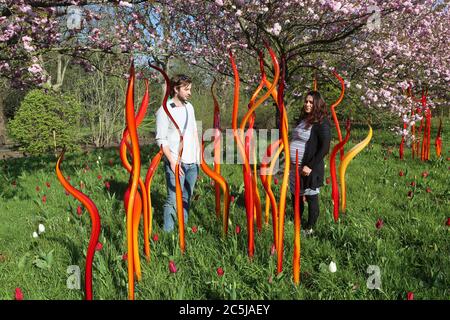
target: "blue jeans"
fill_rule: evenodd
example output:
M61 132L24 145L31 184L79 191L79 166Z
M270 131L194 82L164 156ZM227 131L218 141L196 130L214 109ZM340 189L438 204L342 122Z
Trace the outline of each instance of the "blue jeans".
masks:
M164 211L163 215L164 223L163 229L167 232L173 231L174 227L174 223L177 219L176 208L176 198L175 175L171 168L167 159L164 159L164 163L167 189L167 198L163 207ZM180 175L180 183L182 190L183 207L184 217L184 223L186 224L188 220L188 213L190 205L190 201L192 196L199 171L199 167L197 163L189 164L181 163L180 167L184 172L184 176Z

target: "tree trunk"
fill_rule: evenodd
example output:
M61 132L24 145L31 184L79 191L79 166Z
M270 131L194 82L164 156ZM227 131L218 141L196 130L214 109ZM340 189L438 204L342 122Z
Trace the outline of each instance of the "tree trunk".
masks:
M4 110L3 97L0 97L0 146L2 146L6 144L7 143L6 128L5 118L4 114Z

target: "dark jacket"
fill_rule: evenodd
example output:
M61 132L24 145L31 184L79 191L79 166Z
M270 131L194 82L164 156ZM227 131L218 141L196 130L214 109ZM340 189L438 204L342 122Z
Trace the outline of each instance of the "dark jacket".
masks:
M305 152L300 166L307 166L313 170L309 176L301 176L301 189L304 190L308 188L313 189L323 186L324 172L324 158L329 151L330 147L331 137L330 123L328 119L324 118L321 123L316 123L312 125L310 137L305 146Z

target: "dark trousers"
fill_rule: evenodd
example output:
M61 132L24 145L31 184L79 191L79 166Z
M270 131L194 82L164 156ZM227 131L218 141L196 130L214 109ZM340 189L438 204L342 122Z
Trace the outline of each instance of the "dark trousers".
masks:
M311 229L316 223L319 216L319 196L319 194L310 196L306 195L305 197L308 204L308 220L304 228L305 229ZM304 208L303 195L299 197L300 203L300 215L302 219ZM294 194L291 193L292 204L292 208L293 208L292 212L294 212L295 204Z

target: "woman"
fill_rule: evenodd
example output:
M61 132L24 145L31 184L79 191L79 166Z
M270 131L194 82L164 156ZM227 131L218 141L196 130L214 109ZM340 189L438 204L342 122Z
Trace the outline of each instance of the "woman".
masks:
M324 172L324 157L329 151L331 136L330 127L330 123L327 117L327 107L319 92L315 91L310 91L306 96L302 110L299 119L299 123L293 131L290 146L291 167L290 178L290 185L293 207L294 209L295 175L296 152L298 149L299 168L301 179L300 204L300 214L302 214L304 209L303 196L305 196L308 206L308 220L305 226L305 232L308 236L313 233L313 228L319 216L319 196L320 188L323 184Z

